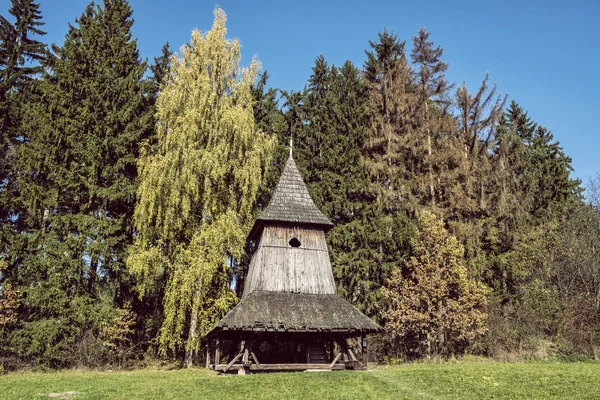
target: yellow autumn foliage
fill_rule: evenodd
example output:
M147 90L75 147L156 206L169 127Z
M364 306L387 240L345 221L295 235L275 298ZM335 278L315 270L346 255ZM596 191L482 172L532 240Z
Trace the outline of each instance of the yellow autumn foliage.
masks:
M189 350L198 348L200 338L237 300L228 283L227 261L240 257L252 220L252 208L274 145L274 138L255 129L251 88L255 82L260 65L255 58L247 68L240 67L240 42L226 38L226 14L216 7L212 29L205 33L193 30L190 44L181 47L181 55L172 57L170 70L157 99L156 143L144 147L139 163L140 181L135 218L137 238L128 260L128 267L137 278L142 295L153 288L158 280L167 279L164 306L165 317L159 340L162 352L176 351L184 346ZM194 324L186 340L183 330Z
M430 211L424 211L418 219L417 232L412 242L414 256L403 267L395 270L383 291L384 297L388 302L389 306L383 313L386 323L386 329L406 347L407 351L421 355L446 354L461 352L476 338L485 333L487 316L486 307L489 290L469 277L463 258L463 247L454 236L449 235L442 220Z

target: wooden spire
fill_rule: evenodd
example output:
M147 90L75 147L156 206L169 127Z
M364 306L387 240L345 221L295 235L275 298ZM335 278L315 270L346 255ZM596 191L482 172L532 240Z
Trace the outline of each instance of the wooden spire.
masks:
M287 161L280 179L276 187L272 197L268 205L261 213L258 217L250 233L250 238L256 238L262 228L266 222L273 222L292 223L295 225L314 225L326 231L330 229L333 225L329 219L316 207L309 193L297 167L291 155Z

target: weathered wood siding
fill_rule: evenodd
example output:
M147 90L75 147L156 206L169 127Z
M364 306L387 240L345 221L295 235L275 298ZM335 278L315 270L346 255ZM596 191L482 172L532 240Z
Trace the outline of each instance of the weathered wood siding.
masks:
M323 229L311 229L300 227L273 225L266 225L264 229L256 251L251 261L244 289L243 298L256 290L317 294L336 294L336 289ZM298 239L301 243L300 247L292 247L289 243L292 238Z

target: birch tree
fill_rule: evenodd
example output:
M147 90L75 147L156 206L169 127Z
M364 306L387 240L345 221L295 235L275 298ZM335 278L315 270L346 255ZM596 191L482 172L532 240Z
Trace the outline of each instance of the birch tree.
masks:
M229 265L241 256L252 221L252 210L274 143L273 138L257 130L254 124L252 87L261 64L254 58L248 67L240 67L240 42L226 38L226 14L219 8L215 8L213 29L205 33L193 30L190 44L182 46L180 55L172 58L169 73L162 85L157 101L156 145L146 147L138 164L141 176L135 218L137 239L128 261L129 268L138 279L141 296L156 287L156 283L166 279L164 299L164 319L159 336L160 351L164 354L186 350L185 361L189 367L200 345L200 340L210 329L237 301L230 287Z

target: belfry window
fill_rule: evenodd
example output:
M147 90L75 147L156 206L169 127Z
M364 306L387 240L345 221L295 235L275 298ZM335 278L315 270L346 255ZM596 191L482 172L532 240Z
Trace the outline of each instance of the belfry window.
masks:
M289 245L292 247L297 248L301 246L301 242L296 238L294 237L289 241Z

